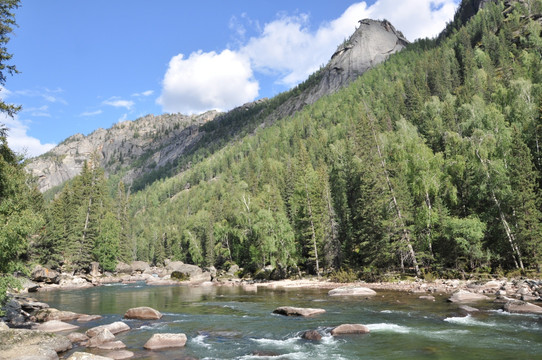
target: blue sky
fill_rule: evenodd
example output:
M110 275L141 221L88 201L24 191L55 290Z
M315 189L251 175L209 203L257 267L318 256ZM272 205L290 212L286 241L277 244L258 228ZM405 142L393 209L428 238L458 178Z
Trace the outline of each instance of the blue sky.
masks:
M101 0L85 1L63 0L24 0L16 13L17 25L7 49L14 55L13 62L21 73L7 79L6 86L0 92L3 101L22 105L23 109L14 119L0 118L10 129L8 140L11 147L30 156L41 154L71 135L78 133L88 134L99 127L107 128L120 121L136 119L147 114L176 113L197 113L210 109L226 110L256 99L275 95L302 81L311 73L327 62L338 45L353 32L358 20L365 18L387 19L410 40L436 36L453 16L459 0L425 0L315 1L217 0L197 1L163 0Z

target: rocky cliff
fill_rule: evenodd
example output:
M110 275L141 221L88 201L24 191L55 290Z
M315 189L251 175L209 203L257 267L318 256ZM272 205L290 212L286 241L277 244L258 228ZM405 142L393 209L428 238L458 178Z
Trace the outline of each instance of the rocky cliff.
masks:
M333 93L352 82L365 72L375 66L384 61L391 55L405 48L409 43L400 31L396 30L392 24L386 20L379 21L369 19L359 20L358 26L349 39L339 46L326 66L313 76L314 80L309 87L296 96L283 103L272 116L276 118L290 115L307 105L313 103L323 96Z
M278 119L291 115L305 106L313 103L323 96L330 94L349 84L369 69L384 61L391 55L403 49L409 42L387 20L379 21L366 19L359 21L358 26L352 36L337 48L327 65L314 74L303 84L287 93L287 97L283 98L279 101L261 100L247 104L223 114L212 111L196 116L173 115L167 114L159 116L149 115L134 121L120 123L107 130L99 129L87 136L77 134L70 137L46 154L32 160L27 168L38 180L38 188L43 192L62 184L80 173L85 161L89 160L92 154L96 154L107 174L119 174L124 182L129 184L139 177L154 170L167 166L175 166L175 161L190 149L196 146L209 146L214 139L222 137L225 142L246 131L250 124L253 129L263 123L268 124ZM207 132L207 140L200 141Z
M144 172L163 166L180 156L201 138L200 126L214 119L219 113L215 111L210 111L200 115L186 116L178 114L166 114L158 116L148 115L134 121L127 121L116 124L108 130L99 129L87 136L80 134L73 135L47 153L30 161L26 168L37 178L39 190L43 192L62 184L80 173L85 161L89 160L94 153L107 174L122 173L123 181L130 183Z

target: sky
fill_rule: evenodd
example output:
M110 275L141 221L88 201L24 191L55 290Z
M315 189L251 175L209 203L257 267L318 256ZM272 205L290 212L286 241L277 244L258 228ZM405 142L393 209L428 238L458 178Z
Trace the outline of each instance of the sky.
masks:
M214 109L224 111L260 98L271 97L300 83L321 66L326 64L339 44L353 33L359 19L387 19L410 40L436 36L453 17L460 0L369 0L363 1L331 0L215 0L193 1L169 0L101 0L85 1L63 0L23 0L14 15L17 23L6 49L13 54L12 62L21 73L7 77L6 86L0 89L0 98L7 103L22 105L22 109L13 119L0 114L0 121L9 127L8 144L12 149L29 157L44 153L71 135L78 133L86 135L99 128L108 128L118 122L137 119L148 114L178 113L195 114Z

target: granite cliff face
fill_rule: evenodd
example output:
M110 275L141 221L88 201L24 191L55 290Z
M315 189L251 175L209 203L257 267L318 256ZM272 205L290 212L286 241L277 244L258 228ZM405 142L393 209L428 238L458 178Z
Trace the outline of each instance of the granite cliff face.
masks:
M322 97L332 93L347 85L369 69L384 61L391 55L403 49L409 42L387 21L378 21L366 19L359 21L358 27L350 38L338 47L327 65L311 77L301 91L292 91L290 96L271 110L271 101L264 99L247 104L222 114L212 111L196 116L173 115L167 114L159 116L149 115L134 121L127 121L115 125L107 130L99 129L87 136L77 134L70 137L46 154L31 160L27 168L38 180L38 188L43 192L60 185L79 174L84 164L94 153L108 175L121 174L123 182L129 184L144 174L172 163L197 144L205 134L204 123L213 122L207 129L214 128L212 137L225 133L231 138L236 136L236 132L243 132L244 120L230 120L240 118L239 113L250 113L253 118L264 124L269 124L278 119L289 116Z
M85 161L89 160L94 153L107 174L114 174L122 171L124 181L128 184L143 173L157 167L161 167L180 156L201 138L200 126L214 119L219 113L215 111L210 111L200 115L186 116L178 114L166 114L158 116L149 115L134 121L127 121L116 124L108 130L99 129L87 136L80 134L73 135L47 153L34 159L27 165L27 169L38 179L38 188L43 192L62 184L80 173Z
M323 96L333 93L346 86L370 69L386 60L391 55L404 49L409 43L400 31L396 30L391 23L385 20L380 21L368 19L358 21L358 26L349 39L339 46L326 66L314 75L316 81L299 95L290 99L283 104L273 116L279 118L290 115L307 105L315 102Z

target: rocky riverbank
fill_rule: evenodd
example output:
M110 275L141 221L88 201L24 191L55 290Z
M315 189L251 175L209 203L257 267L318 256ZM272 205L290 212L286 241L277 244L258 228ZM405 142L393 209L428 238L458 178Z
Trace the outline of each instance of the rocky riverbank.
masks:
M459 308L468 313L479 311L474 306L479 302L494 302L493 308L513 313L542 314L542 280L518 279L512 280L504 279L487 281L443 280L428 282L422 280L372 283L359 282L348 284L337 283L317 278L292 280L260 281L238 278L239 269L235 267L224 273L177 262L170 262L163 268L154 268L144 263L137 262L129 265L121 264L116 273L107 274L97 273L81 276L56 273L49 269L38 267L32 272L32 280L25 280L25 290L12 295L5 309L6 315L0 322L0 359L11 359L23 356L45 359L56 359L74 346L84 350L100 349L111 358L119 359L133 356L115 336L116 332L131 331L121 322L115 322L91 331L78 332L85 322L100 319L100 314L82 314L50 308L49 305L31 298L27 292L80 288L110 283L143 281L150 285L173 284L198 287L205 286L242 286L245 291L257 293L259 288L274 289L328 289L329 298L340 296L364 298L378 296L380 291L391 290L413 293L420 301L440 301L444 298L451 302L461 304ZM142 319L158 321L161 317L161 313L145 307L128 310L124 315L124 319ZM173 334L162 339L157 337L140 346L150 348L185 343L186 335ZM292 316L318 316L324 309L286 308L276 313ZM361 333L366 330L362 324L345 324L344 329ZM80 352L70 356L71 360L91 357ZM306 338L317 339L316 333L308 333Z

